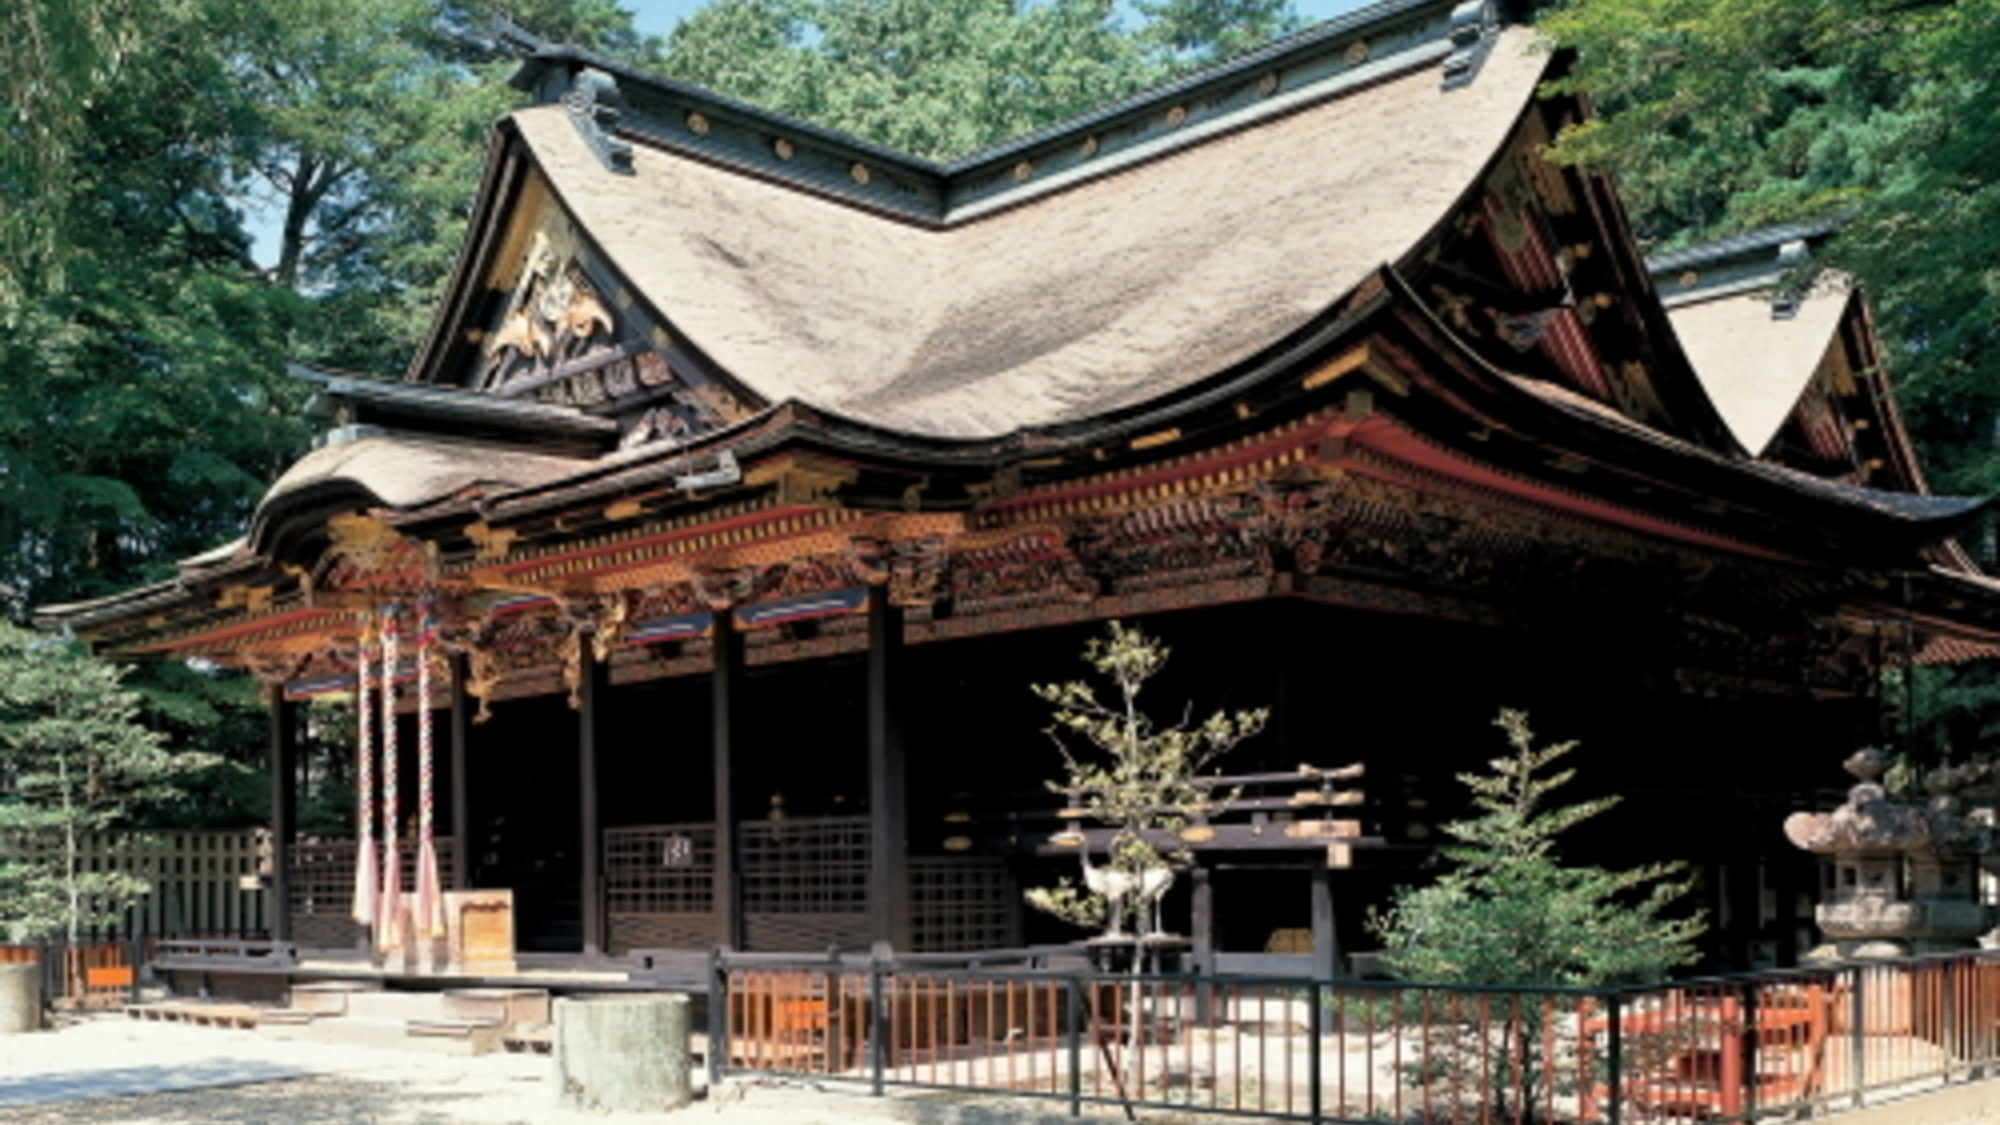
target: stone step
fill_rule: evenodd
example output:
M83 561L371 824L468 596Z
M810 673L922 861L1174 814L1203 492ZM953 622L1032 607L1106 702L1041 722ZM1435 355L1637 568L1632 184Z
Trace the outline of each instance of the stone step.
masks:
M344 1014L350 1018L406 1021L416 1019L447 1018L442 994L434 992L366 991L349 993L345 998L346 1005Z
M450 1021L344 1016L317 1019L303 1024L269 1024L259 1027L259 1034L278 1040L423 1051L460 1056L488 1053L499 1048L499 1028L490 1026L470 1029L449 1027Z
M354 994L375 990L365 982L341 981L318 981L295 984L290 991L290 1007L297 1011L339 1014L346 1012L348 997Z
M490 1021L505 1027L547 1024L550 1020L550 997L546 989L489 987L481 988L447 989L442 994L440 1014L449 1019Z
M474 1055L490 1053L502 1048L503 1028L497 1022L482 1020L451 1019L410 1020L406 1025L406 1035L413 1040L424 1041L427 1049L434 1045L463 1044L465 1054Z

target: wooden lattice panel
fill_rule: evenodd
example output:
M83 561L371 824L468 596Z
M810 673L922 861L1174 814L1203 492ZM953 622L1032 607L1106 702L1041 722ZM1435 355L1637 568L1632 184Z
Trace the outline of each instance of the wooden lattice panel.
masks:
M825 952L831 945L850 950L867 947L870 937L870 918L865 912L841 913L823 912L803 913L745 912L745 947L755 952Z
M611 953L620 956L635 949L706 949L719 944L720 929L717 917L713 913L645 914L628 914L612 913L609 918Z
M867 817L752 821L742 825L743 904L746 915L867 914L870 857L870 826Z
M364 939L364 929L350 917L330 914L306 914L294 913L292 917L292 940L298 946L311 949L349 949L358 947Z
M712 823L619 827L604 832L604 875L607 913L614 915L707 915L714 910L715 828ZM666 946L678 943L631 943Z
M913 903L911 940L918 952L952 952L1013 947L1020 943L1020 894L1004 862L996 857L957 856L953 857L913 857L909 862Z
M352 838L324 837L300 840L293 845L290 869L291 912L295 919L302 916L323 917L348 917L354 898L355 843ZM455 840L447 836L433 839L442 886L451 886L456 858ZM407 891L415 887L418 848L415 840L400 840L399 847L403 885Z

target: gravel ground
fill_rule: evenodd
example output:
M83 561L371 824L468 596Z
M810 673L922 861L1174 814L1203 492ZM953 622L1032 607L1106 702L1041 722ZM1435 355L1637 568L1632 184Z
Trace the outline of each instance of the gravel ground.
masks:
M799 1085L731 1084L679 1113L603 1115L557 1109L548 1057L503 1054L464 1058L394 1049L334 1046L267 1039L252 1031L199 1028L106 1016L87 1019L52 1032L0 1037L0 1123L106 1122L169 1125L249 1125L253 1123L423 1125L451 1122L551 1125L716 1121L718 1125L907 1125L923 1113L885 1112L895 1107L857 1094L826 1092Z
M733 1082L676 1113L606 1115L558 1109L548 1057L500 1054L465 1059L389 1048L346 1047L269 1039L250 1031L197 1028L108 1016L86 1019L52 1032L0 1037L0 1125L96 1122L162 1125L345 1125L437 1125L443 1123L550 1125L661 1125L1070 1125L1059 1104L915 1093L876 1099L845 1087L818 1088L797 1083ZM2000 1081L1964 1088L1944 1102L1923 1098L1873 1107L1852 1116L1853 1125L2000 1125ZM1174 1116L1146 1114L1144 1121L1170 1125ZM1848 1115L1818 1119L1837 1125Z

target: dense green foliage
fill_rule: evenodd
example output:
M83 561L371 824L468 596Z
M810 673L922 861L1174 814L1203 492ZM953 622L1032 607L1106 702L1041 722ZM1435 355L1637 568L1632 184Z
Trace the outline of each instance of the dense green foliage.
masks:
M0 72L14 112L0 132L0 309L0 619L31 607L104 594L171 575L173 563L238 536L263 490L304 447L300 386L283 375L290 358L392 374L405 362L458 246L492 121L518 96L503 84L511 64L488 36L497 3L486 0L300 0L282 13L245 0L32 0L0 9L0 42L11 65ZM229 759L192 779L187 800L142 809L149 823L241 823L264 815L262 707L249 681L152 663L131 678L148 723L184 748L213 750ZM606 50L645 55L653 48L609 0L545 0L509 8L554 34ZM268 266L253 259L251 225L259 215L275 228Z
M1544 28L1578 51L1577 69L1564 85L1592 95L1599 116L1559 140L1558 155L1614 170L1640 236L1664 247L1778 222L1838 222L1841 228L1822 261L1854 273L1870 292L1907 417L1939 487L1954 491L2000 491L2000 207L2000 68L2000 0L1910 3L1905 0L1756 0L1572 0L1545 19Z
M1625 871L1563 864L1555 846L1564 831L1613 807L1617 798L1602 798L1565 806L1550 806L1547 797L1574 777L1574 769L1545 775L1543 771L1576 748L1574 741L1536 747L1524 712L1503 709L1495 723L1505 732L1512 754L1492 760L1490 775L1461 774L1479 815L1442 826L1455 843L1441 850L1453 867L1432 885L1399 891L1390 910L1372 920L1394 970L1410 979L1455 984L1499 984L1591 987L1654 977L1697 959L1694 942L1704 927L1700 918L1662 916L1687 888L1669 880L1677 868L1660 863Z
M140 698L121 684L121 671L59 640L41 637L0 622L0 833L7 835L13 857L0 862L0 930L16 942L62 931L74 942L81 930L108 921L117 909L147 888L128 875L82 869L78 851L88 835L123 823L146 806L180 798L175 782L214 763L205 754L167 751L161 735L139 723Z
M947 160L1084 112L1188 69L1260 43L1296 25L1288 0L1144 0L1134 6L1142 18L1130 29L1118 19L1111 0L716 0L679 26L670 39L664 66L675 76L915 155Z

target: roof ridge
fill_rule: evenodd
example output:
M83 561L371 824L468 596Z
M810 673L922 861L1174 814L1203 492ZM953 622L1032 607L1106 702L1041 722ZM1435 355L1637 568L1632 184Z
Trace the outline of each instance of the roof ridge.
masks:
M570 103L581 128L599 129L611 149L628 139L688 152L773 179L833 193L855 203L925 222L939 222L963 207L991 208L1039 193L1057 175L1089 175L1111 163L1107 158L1151 159L1264 117L1348 94L1419 67L1442 63L1440 85L1449 90L1472 80L1503 23L1496 0L1380 0L1372 4L1049 126L945 162L912 155L574 46L535 43L510 81L545 104ZM590 69L611 77L584 89L578 79ZM592 117L592 101L612 109Z

